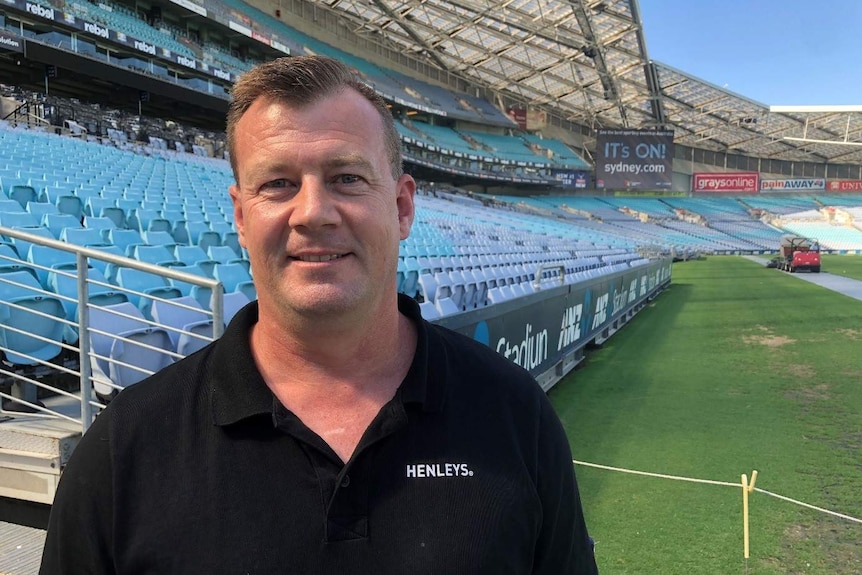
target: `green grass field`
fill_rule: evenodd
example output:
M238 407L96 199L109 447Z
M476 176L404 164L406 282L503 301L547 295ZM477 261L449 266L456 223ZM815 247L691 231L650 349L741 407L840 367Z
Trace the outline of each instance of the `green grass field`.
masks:
M821 259L822 261L822 271L851 278L862 280L862 256L846 255L823 255Z
M756 487L862 519L862 303L739 257L716 257L674 265L671 286L549 393L568 433L576 460L652 472L739 483L741 474L759 470ZM649 478L578 466L577 473L591 534L596 539L599 568L606 574L698 575L744 573L741 489ZM756 493L751 496L751 555L749 573L759 575L798 574L846 575L862 573L862 526Z

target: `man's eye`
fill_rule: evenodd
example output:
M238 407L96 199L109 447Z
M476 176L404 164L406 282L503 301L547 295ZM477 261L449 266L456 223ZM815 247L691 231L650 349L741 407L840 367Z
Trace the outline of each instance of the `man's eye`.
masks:
M350 184L358 182L362 179L359 176L350 174L344 174L337 177L338 183L345 184Z
M260 187L264 189L278 188L282 188L288 185L288 181L285 179L277 179L265 183Z

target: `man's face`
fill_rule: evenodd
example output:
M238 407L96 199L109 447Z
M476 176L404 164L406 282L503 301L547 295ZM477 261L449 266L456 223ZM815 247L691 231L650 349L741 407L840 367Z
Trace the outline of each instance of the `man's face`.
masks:
M407 238L413 219L415 183L407 174L396 181L392 175L383 138L382 119L372 105L354 90L348 89L300 109L266 99L257 99L237 123L235 145L238 184L230 188L240 243L248 250L262 312L322 319L356 309L375 310L394 298L399 240Z

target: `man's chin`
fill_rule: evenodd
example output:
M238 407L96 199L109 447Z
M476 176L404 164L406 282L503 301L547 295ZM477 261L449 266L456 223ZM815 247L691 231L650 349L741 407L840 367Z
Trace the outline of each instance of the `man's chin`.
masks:
M353 312L368 306L368 302L363 300L360 295L352 291L340 290L329 286L324 289L311 290L300 297L292 297L287 306L303 317L321 319L340 316Z

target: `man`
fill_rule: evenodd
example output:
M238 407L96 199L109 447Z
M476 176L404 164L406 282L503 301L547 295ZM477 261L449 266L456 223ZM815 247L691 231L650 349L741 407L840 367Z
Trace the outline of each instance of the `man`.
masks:
M228 117L228 142L236 183L230 190L239 237L249 255L260 300L240 311L219 341L121 393L95 421L67 466L52 513L41 573L106 573L489 574L591 574L597 571L585 528L566 437L544 394L526 372L477 342L422 321L416 302L397 294L394 281L400 240L408 236L414 217L415 180L402 172L399 139L385 103L338 62L317 56L267 62L242 77L235 87Z

